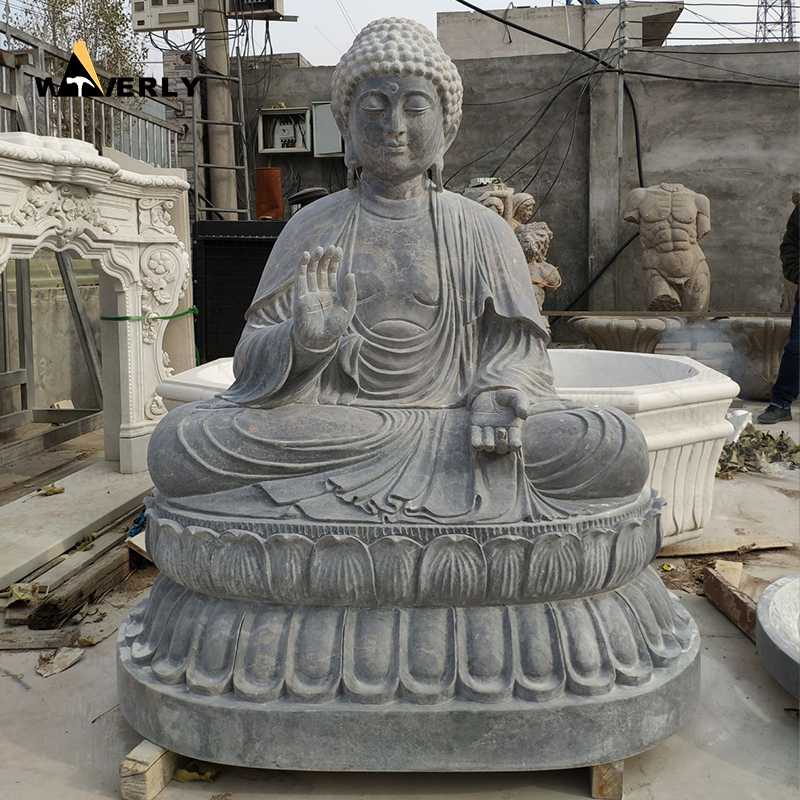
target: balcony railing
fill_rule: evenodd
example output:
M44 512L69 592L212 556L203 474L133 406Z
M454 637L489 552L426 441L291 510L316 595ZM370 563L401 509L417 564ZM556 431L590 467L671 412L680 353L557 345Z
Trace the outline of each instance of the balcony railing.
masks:
M51 78L56 92L60 84L58 75L62 74L71 54L11 26L2 25L11 49L0 50L0 132L24 131L43 136L78 139L90 143L101 152L106 148L112 148L157 167L173 167L177 162L177 142L184 132L184 126L167 119L168 109L181 109L180 103L164 97L139 98L93 97L57 97L48 93L40 98L36 82ZM96 69L100 79L113 77L101 69Z

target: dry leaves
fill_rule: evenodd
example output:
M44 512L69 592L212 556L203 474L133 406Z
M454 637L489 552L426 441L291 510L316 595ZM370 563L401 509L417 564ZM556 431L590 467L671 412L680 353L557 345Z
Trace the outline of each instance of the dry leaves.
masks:
M800 468L800 448L788 434L781 432L776 435L758 430L750 424L744 428L737 442L724 445L717 467L716 477L730 480L738 472L762 472L767 465L774 463L783 463L792 468Z
M48 486L39 487L38 491L42 493L45 496L51 496L63 493L65 492L65 487L61 486L56 486L54 482Z

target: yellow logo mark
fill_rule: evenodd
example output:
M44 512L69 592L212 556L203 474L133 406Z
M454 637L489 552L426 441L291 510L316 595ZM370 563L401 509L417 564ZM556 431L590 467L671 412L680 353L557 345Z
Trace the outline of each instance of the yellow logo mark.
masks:
M100 92L104 94L103 89L92 62L86 45L83 40L78 40L73 47L73 53L78 59L84 68L94 81L95 85Z

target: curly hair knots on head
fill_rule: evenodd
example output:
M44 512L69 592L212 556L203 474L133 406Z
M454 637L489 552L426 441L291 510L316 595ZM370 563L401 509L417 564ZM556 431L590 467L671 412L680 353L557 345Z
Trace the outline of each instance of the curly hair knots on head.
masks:
M349 109L356 86L360 81L379 74L422 77L431 81L437 89L443 112L443 124L445 132L455 131L460 123L463 88L458 71L433 34L423 25L413 20L398 18L386 18L369 23L358 35L335 69L332 80L332 112L342 135L347 137Z

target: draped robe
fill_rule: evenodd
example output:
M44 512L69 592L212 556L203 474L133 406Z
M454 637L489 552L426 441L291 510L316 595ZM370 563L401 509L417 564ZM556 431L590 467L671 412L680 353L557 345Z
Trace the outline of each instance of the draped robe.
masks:
M361 192L349 189L316 202L292 218L277 241L266 266L234 358L235 384L217 400L188 405L170 413L153 438L172 437L185 465L178 472L152 465L156 487L169 497L193 495L190 507L229 508L244 516L355 522L513 523L566 516L584 509L563 498L545 497L526 474L524 452L502 454L475 452L469 441L469 405L480 392L511 387L525 393L532 405L556 399L546 345L549 338L537 305L521 247L508 226L498 216L458 194L430 192L439 287L438 308L432 326L399 338L373 332L357 312L338 345L301 370L293 369L292 300L295 275L302 250L335 242L344 252L339 281L358 263ZM538 459L556 461L561 453L536 453ZM214 492L211 502L197 496Z

